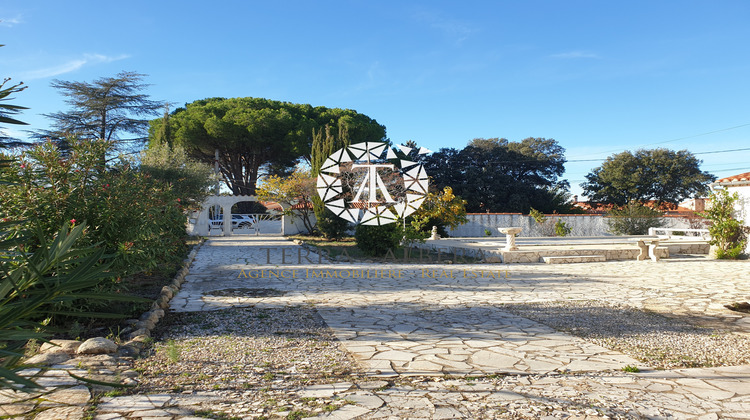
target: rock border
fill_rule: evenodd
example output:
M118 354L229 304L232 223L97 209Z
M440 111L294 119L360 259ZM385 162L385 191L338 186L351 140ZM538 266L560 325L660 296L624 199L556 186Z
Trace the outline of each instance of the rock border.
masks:
M137 357L150 340L151 332L164 316L171 300L180 289L200 248L205 242L205 238L201 238L182 262L182 266L169 284L162 287L159 297L152 304L150 308L137 319L130 319L123 322L127 325L121 334L127 341L123 344L118 345L113 341L101 336L90 338L82 342L75 340L51 340L52 344L44 343L37 354L27 359L24 364L31 368L37 368L59 364L65 362L72 354L81 355L112 354L122 357Z
M139 319L126 320L128 325L120 335L127 334L127 342L120 345L109 339L98 336L84 341L55 339L41 345L37 353L24 361L24 367L18 374L33 380L42 388L25 393L8 389L0 389L0 416L23 417L33 416L37 419L78 419L91 416L102 393L115 390L107 384L117 377L122 385L129 387L137 386L139 373L132 369L132 361L151 340L150 335L157 323L163 318L173 296L179 291L200 248L207 238L201 238L189 253L171 283L162 288L159 296ZM86 379L79 379L71 375L76 375Z
M201 238L200 242L194 246L188 255L183 261L182 266L178 271L171 283L162 287L160 295L152 304L149 310L143 313L139 319L132 319L124 321L129 326L123 331L127 332L127 341L120 346L119 352L127 354L139 354L150 340L151 333L156 326L163 318L168 310L171 299L180 291L181 287L198 252L205 242L206 238Z

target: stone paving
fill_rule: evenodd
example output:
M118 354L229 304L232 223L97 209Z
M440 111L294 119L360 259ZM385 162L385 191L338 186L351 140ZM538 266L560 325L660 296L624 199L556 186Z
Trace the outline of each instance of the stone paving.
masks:
M658 263L631 261L560 265L553 269L545 265L428 265L316 264L312 269L307 251L290 243L265 239L247 242L252 246L222 249L221 240L214 240L214 255L199 256L181 291L171 303L173 311L209 310L241 305L284 305L313 304L349 351L358 356L372 375L422 375L516 373L542 374L554 371L588 371L615 370L627 365L639 366L636 360L493 307L501 303L556 301L569 299L602 300L673 314L689 314L711 321L733 323L740 329L750 333L750 318L724 308L722 304L750 298L749 265L745 262L710 261L703 259L662 261ZM272 289L285 293L277 297L210 296L215 289Z
M212 238L200 253L180 293L172 300L172 311L214 310L233 306L313 304L348 350L356 355L370 375L389 377L397 375L455 375L522 374L541 375L557 372L615 372L628 365L640 367L644 372L599 382L615 394L634 389L661 396L653 401L655 413L668 408L679 395L681 409L674 412L694 416L719 410L722 416L750 416L750 366L708 369L686 369L678 371L652 371L631 358L493 307L502 303L577 300L602 300L670 314L688 314L706 321L731 325L740 332L750 333L750 318L723 308L724 303L750 299L750 262L717 261L700 258L665 260L657 263L630 261L559 265L553 268L540 264L516 265L458 265L332 264L320 261L306 249L280 239ZM283 291L283 296L214 296L210 292L223 289Z
M368 375L368 381L306 388L299 392L346 397L354 403L329 414L328 418L549 418L750 418L750 366L739 366L662 371L652 370L630 357L501 310L499 304L572 300L600 300L673 315L686 315L705 323L729 326L741 334L750 334L750 317L723 308L724 303L750 300L750 263L746 261L718 261L701 258L670 259L657 262L625 261L559 265L531 264L444 264L418 265L332 263L283 238L237 237L210 239L199 252L180 292L171 301L172 312L207 311L242 306L313 305L349 352L356 356ZM206 393L190 395L134 395L102 398L95 419L144 418L194 419L193 411L206 402L222 403L214 394ZM399 378L424 377L424 382L398 384ZM641 373L622 372L624 366L639 366ZM585 401L571 406L560 401Z

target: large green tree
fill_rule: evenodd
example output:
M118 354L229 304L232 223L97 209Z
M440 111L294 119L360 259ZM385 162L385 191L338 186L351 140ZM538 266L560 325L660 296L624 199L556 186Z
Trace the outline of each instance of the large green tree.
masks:
M113 142L122 150L137 148L144 144L148 133L149 121L163 106L162 102L152 100L143 92L148 85L143 83L144 74L133 72L122 72L113 77L105 77L89 82L53 80L51 86L56 89L65 97L65 102L72 107L68 110L44 115L52 120L52 129L39 131L34 135L39 138L51 138L65 148L67 138L74 137L84 140L102 139Z
M513 142L500 138L474 139L463 150L451 149L442 149L424 159L427 172L431 177L436 188L451 186L455 194L466 200L466 209L470 212L528 212L532 207L544 212L567 211L567 182L558 178L564 173L564 150L554 139L536 138L527 138L519 142Z
M34 392L43 386L17 373L27 367L22 361L29 340L46 340L51 336L50 325L53 316L59 316L64 306L75 302L80 315L87 316L79 298L83 297L90 302L97 300L110 304L114 300L122 300L122 297L96 289L104 278L112 274L106 273L105 250L92 247L82 247L78 240L88 228L84 223L70 229L67 223L52 237L45 237L41 229L35 231L36 237L23 230L20 220L32 218L24 217L14 218L0 217L0 355L0 387L23 392ZM18 205L7 198L13 189L24 189L20 182L26 180L17 171L18 166L8 165L18 158L6 159L0 152L0 215L5 216L10 212L26 212L32 206L45 206L56 208L45 200L40 200L38 193L61 186L37 186L20 194L27 198L25 205ZM0 128L7 124L27 124L16 119L15 115L28 108L8 103L13 99L10 95L26 89L22 82L5 87L10 79L5 78L0 85ZM0 149L16 141L0 133ZM60 160L54 159L54 168L48 172L59 171L61 164ZM32 251L32 243L40 244ZM40 170L33 175L45 173Z
M140 153L140 171L154 179L158 180L169 186L173 194L179 199L182 206L199 208L206 196L210 193L215 182L212 169L207 164L195 160L189 157L183 147L177 145L171 146L166 143L154 143Z
M222 177L227 187L236 195L254 195L258 178L267 175L285 173L302 159L310 162L312 149L313 133L327 130L335 138L344 133L350 142L377 141L385 138L385 128L374 120L356 111L283 102L260 98L212 98L195 101L174 111L168 119L162 118L151 121L151 137L154 141L164 135L164 122L168 121L170 135L175 144L181 144L194 157L213 165L215 161L215 151L220 152L218 161Z
M715 176L700 170L701 161L687 150L675 151L661 148L647 150L642 148L634 153L627 151L608 157L601 166L594 169L586 176L587 182L581 184L584 193L593 201L623 205L633 201L643 202L651 200L675 205L687 198L694 197L707 193L709 183L715 180Z

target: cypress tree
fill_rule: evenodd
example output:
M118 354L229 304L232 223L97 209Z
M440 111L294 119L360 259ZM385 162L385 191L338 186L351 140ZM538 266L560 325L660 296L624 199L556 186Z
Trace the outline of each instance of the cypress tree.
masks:
M348 133L348 129L346 125L343 121L339 120L337 126L336 133L332 133L331 126L328 124L318 129L313 128L313 137L311 155L311 171L312 175L317 177L324 162L335 151L349 145ZM337 216L330 210L326 208L321 198L317 194L313 198L313 206L317 222L317 228L324 237L330 240L335 240L345 236L350 224L345 220Z

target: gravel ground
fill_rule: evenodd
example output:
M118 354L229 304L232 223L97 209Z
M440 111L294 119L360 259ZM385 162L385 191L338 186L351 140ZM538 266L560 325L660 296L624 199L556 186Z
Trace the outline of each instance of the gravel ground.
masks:
M562 301L552 302L504 305L501 309L536 321L561 331L566 332L607 348L627 354L657 369L668 369L741 365L750 363L750 337L722 329L696 326L683 317L671 317L623 306L591 301Z
M447 397L444 403L456 409L455 416L466 418L537 418L543 415L561 419L570 416L605 415L611 418L641 418L631 408L633 397L615 394L610 398L589 391L588 381L606 382L607 378L617 376L617 372L604 372L581 375L550 374L543 377L519 375L454 378L448 377L399 377L388 381L376 380L362 375L357 364L341 346L312 307L289 307L285 308L239 308L210 312L169 314L156 330L150 356L136 361L135 368L143 373L135 393L192 394L206 392L221 396L222 402L210 405L204 414L211 418L232 418L236 416L260 419L305 417L333 412L352 403L345 399L334 397L303 398L297 393L300 389L312 385L347 382L375 393L390 406L397 406L401 395L430 391ZM501 306L497 309L524 316L606 347L619 350L655 367L670 368L742 364L750 362L748 351L750 341L747 337L716 329L695 327L686 321L624 307L604 305L600 302L552 302ZM491 402L473 398L471 391L510 391L530 396L525 402ZM398 417L404 413L395 408L391 415L387 409L364 418ZM565 389L541 383L555 383L561 386L569 382ZM454 395L457 391L470 392L464 396ZM648 397L640 394L636 400Z
M135 393L190 393L202 391L220 392L228 400L241 400L244 405L253 406L254 414L260 417L283 411L298 411L308 413L320 413L334 410L349 403L344 400L299 398L294 392L303 386L352 380L352 374L359 369L351 356L343 350L318 314L311 307L273 309L241 308L210 312L169 314L155 332L156 339L149 357L137 360L135 368L142 372L141 382Z

